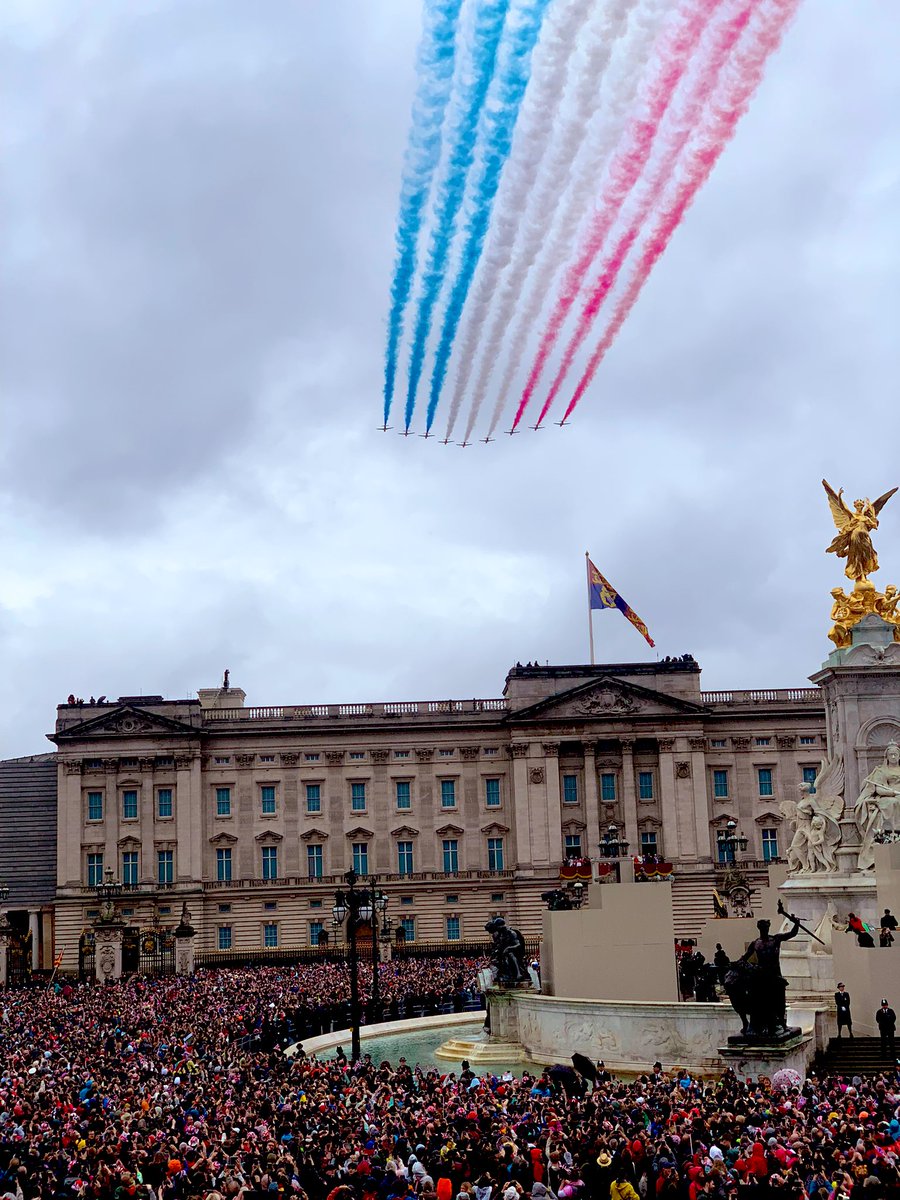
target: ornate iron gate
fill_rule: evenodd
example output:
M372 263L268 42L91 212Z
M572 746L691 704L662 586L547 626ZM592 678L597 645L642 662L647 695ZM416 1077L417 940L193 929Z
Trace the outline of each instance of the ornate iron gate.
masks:
M79 965L79 978L82 982L95 977L95 939L93 930L84 928L79 939L78 955Z
M7 985L12 988L24 986L31 981L32 973L31 959L32 937L30 931L26 935L18 934L12 937L9 942L7 956Z
M140 941L139 970L141 974L152 976L170 975L175 973L175 938L169 930L158 930L151 929L140 931Z

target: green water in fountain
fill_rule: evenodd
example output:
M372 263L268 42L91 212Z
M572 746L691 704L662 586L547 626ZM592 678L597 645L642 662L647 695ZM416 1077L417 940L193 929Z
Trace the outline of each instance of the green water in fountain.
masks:
M403 1056L411 1067L418 1064L424 1068L436 1067L441 1073L460 1072L460 1064L435 1058L435 1052L440 1045L451 1039L477 1040L482 1032L484 1017L482 1013L474 1022L468 1023L363 1039L361 1043L362 1055L368 1054L376 1064L386 1060L394 1067ZM515 1063L511 1064L491 1064L490 1069L474 1067L478 1074L490 1073L499 1075L509 1069L518 1077L526 1070L535 1071L531 1064ZM328 1051L324 1057L334 1057L333 1051ZM349 1054L349 1045L344 1045L344 1052Z

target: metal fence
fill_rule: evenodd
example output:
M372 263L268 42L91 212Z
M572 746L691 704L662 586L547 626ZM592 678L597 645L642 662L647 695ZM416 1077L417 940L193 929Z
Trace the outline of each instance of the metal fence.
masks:
M304 963L343 963L347 957L347 945L332 945L325 947L285 947L249 950L202 951L196 954L195 961L197 967L212 968L224 968L252 966L294 965ZM492 947L489 940L465 940L449 941L429 940L400 943L393 945L392 955L395 960L438 958L488 958ZM539 939L526 939L526 954L536 956L539 950ZM368 946L360 956L361 961L368 961L369 951Z

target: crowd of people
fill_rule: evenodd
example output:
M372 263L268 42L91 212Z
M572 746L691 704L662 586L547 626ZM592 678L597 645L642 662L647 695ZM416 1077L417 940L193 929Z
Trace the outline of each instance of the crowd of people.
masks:
M71 985L6 993L0 1000L0 1200L161 1200L295 1197L299 1200L634 1200L722 1200L752 1191L825 1200L879 1200L900 1193L900 1078L894 1073L868 1079L812 1078L784 1090L726 1075L706 1083L658 1064L651 1074L626 1082L611 1077L601 1064L590 1084L568 1087L559 1072L490 1075L360 1059L283 1054L276 1031L346 994L347 973L339 965L209 971L185 978L132 978L107 987ZM474 986L475 964L454 959L386 964L381 982L388 1003L422 993L453 994Z

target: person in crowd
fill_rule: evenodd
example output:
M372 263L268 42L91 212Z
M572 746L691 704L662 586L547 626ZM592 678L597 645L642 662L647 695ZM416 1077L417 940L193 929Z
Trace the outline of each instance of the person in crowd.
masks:
M850 1004L850 995L847 991L843 982L839 982L834 997L836 1009L837 1025L837 1038L841 1039L842 1029L846 1027L849 1038L853 1038L851 1009Z
M882 998L882 1004L876 1012L876 1022L878 1026L880 1035L880 1047L882 1057L888 1057L892 1060L896 1060L896 1015L886 998Z

